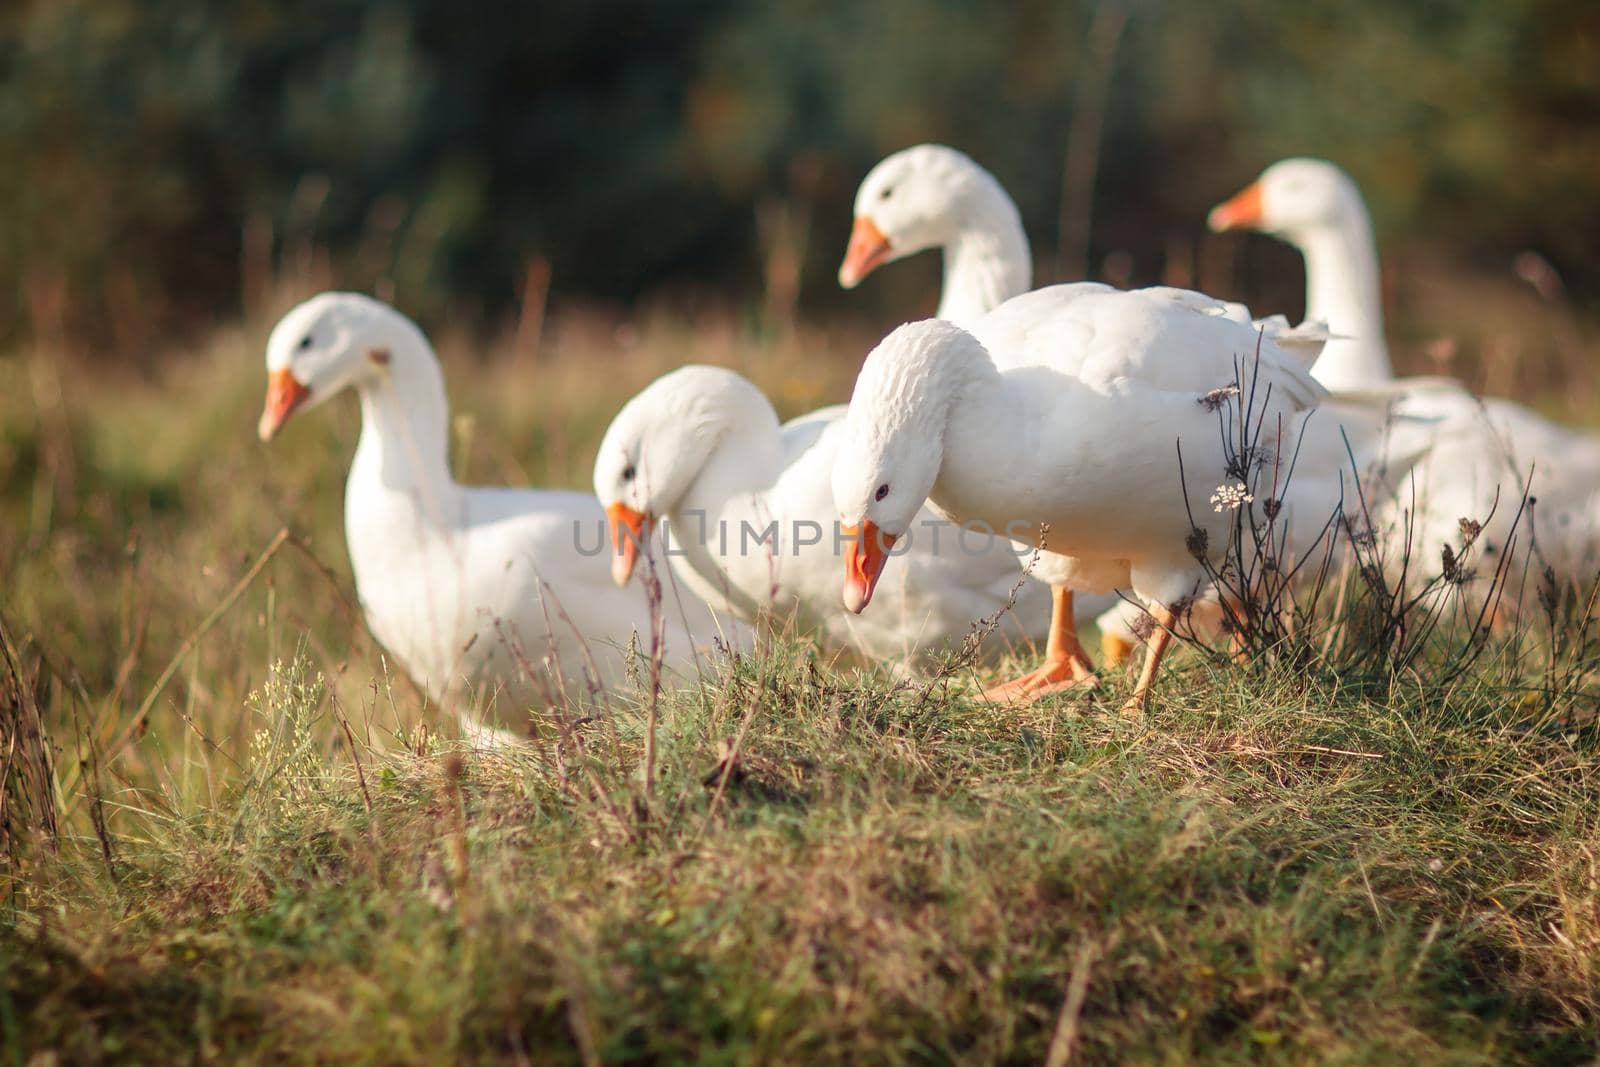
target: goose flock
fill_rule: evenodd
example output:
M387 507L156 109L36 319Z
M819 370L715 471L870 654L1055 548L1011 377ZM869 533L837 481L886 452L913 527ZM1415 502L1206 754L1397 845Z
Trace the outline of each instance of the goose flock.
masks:
M615 576L626 583L637 543L648 543L648 529L660 522L680 554L682 579L709 603L749 622L763 616L788 616L832 645L857 649L870 658L905 664L926 651L960 641L978 618L998 611L1019 581L1018 561L1009 541L988 538L964 552L926 537L909 541L897 580L886 586L871 616L848 611L839 594L838 552L832 538L830 482L845 424L843 407L825 408L783 428L765 395L732 370L692 364L661 377L625 405L610 426L597 452L594 490L615 522L627 531ZM1048 619L1040 588L1026 585L1018 591L1018 607L1001 620L1015 639L1044 637ZM924 530L936 530L941 518L922 508L910 518Z
M1448 378L1395 379L1387 352L1376 251L1370 219L1356 184L1337 166L1322 160L1295 158L1272 165L1252 184L1212 211L1208 220L1212 230L1251 228L1279 236L1300 250L1306 259L1307 317L1324 321L1334 336L1311 369L1320 382L1331 390L1376 390L1392 395L1394 413L1431 424L1430 447L1412 469L1414 511L1379 532L1391 538L1390 555L1397 559L1408 544L1427 550L1416 555L1426 574L1438 574L1445 544L1458 556L1468 536L1476 539L1485 557L1492 561L1519 537L1527 544L1532 562L1564 581L1587 585L1600 562L1600 438L1563 427L1508 399L1476 397L1460 383ZM1463 532L1464 516L1483 528L1479 534ZM1524 495L1529 500L1525 515L1518 515Z
M851 289L882 265L930 249L941 251L945 270L936 318L899 326L867 354L849 401L783 423L760 390L732 370L691 364L661 377L621 407L595 455L592 496L568 491L458 486L447 467L447 400L440 366L424 334L398 310L358 293L324 293L289 311L267 342L268 393L258 432L270 441L292 416L350 388L359 396L363 424L346 488L346 532L359 598L374 636L431 698L454 709L470 742L512 744L528 729L527 709L594 698L656 664L666 685L695 680L708 654L746 646L777 626L908 673L980 630L1005 647L1045 642L1038 668L984 691L989 700L1012 703L1097 683L1097 668L1077 632L1091 618L1101 632L1100 671L1123 663L1146 634L1148 649L1125 712L1142 714L1174 633L1215 630L1230 593L1217 580L1253 501L1270 517L1270 549L1282 559L1311 552L1351 515L1356 486L1376 557L1433 578L1474 549L1490 562L1523 551L1545 580L1586 586L1600 566L1600 442L1507 400L1481 399L1447 377L1395 378L1387 355L1373 230L1357 186L1337 165L1314 159L1284 159L1209 214L1212 230L1259 229L1296 246L1306 258L1307 321L1297 326L1197 292L1163 287L1126 291L1087 281L1033 289L1031 252L1016 205L992 174L955 148L921 144L886 157L861 182L839 284ZM1521 609L1514 589L1497 615Z

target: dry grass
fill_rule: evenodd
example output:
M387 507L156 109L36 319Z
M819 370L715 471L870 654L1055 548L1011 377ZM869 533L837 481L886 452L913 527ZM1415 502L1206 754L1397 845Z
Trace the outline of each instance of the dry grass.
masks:
M0 692L11 735L34 707L50 748L30 750L28 779L7 774L8 849L0 875L0 1056L12 1062L1044 1062L1058 1033L1071 1062L1585 1062L1600 1052L1600 781L1592 683L1539 688L1537 660L1498 644L1446 688L1415 672L1383 680L1182 654L1143 726L1115 715L1122 679L1091 695L1005 712L971 700L965 671L929 689L834 664L797 640L714 668L704 688L662 700L655 783L642 787L648 692L626 697L580 761L560 738L511 756L465 754L372 645L353 607L339 524L343 480L357 425L353 404L304 417L268 450L253 440L263 331L253 328L149 379L36 353L3 362L18 389L0 397L0 600L14 663ZM470 481L585 485L591 450L620 397L687 360L727 363L752 376L788 415L842 397L869 338L811 331L769 344L727 322L650 318L623 331L603 315L555 320L534 366L443 342L457 418L457 466ZM240 583L285 526L291 531L252 581Z

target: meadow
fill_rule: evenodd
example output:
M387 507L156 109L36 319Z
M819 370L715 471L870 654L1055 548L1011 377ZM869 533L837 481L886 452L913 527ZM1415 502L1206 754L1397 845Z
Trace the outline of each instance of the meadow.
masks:
M702 687L656 695L645 678L585 720L555 712L524 752L471 753L372 642L355 603L341 532L343 483L359 423L351 398L296 420L270 447L255 440L269 315L260 314L146 370L42 342L0 358L0 542L4 819L0 821L0 1056L6 1063L871 1062L1583 1063L1600 1056L1600 781L1596 646L1582 598L1485 638L1448 633L1404 670L1366 671L1345 661L1181 651L1143 722L1116 714L1131 681L1113 674L1096 692L997 709L974 696L1005 664L967 662L909 681L780 633L745 655L707 658ZM786 416L842 399L874 334L861 325L768 330L739 315L565 310L536 343L433 325L452 393L455 473L463 482L587 486L593 448L622 398L684 361L726 363L754 378ZM1508 280L1476 291L1424 277L1403 292L1399 349L1413 369L1445 369L1593 425L1594 324ZM1465 639L1481 642L1462 669L1437 669Z

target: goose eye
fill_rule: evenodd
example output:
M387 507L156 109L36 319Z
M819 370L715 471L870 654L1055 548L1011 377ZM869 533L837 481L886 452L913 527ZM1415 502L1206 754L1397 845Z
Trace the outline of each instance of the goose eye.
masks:
M875 495L875 500L880 502L884 500L888 494L890 489L889 484L885 483L877 488Z
M892 195L894 191L894 186L885 187L885 188L880 192L879 199L882 200L888 200Z
M310 335L306 335L298 344L298 349L303 351L311 348L313 341L312 337Z
M635 478L636 472L636 468L630 464L623 469L621 476L624 481L631 481Z

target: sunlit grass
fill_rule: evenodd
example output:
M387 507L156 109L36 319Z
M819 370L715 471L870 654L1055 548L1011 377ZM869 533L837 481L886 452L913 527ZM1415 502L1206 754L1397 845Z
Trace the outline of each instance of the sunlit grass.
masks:
M973 670L907 683L786 638L736 661L709 658L704 687L664 696L656 787L643 788L646 693L621 693L608 714L514 754L470 754L381 655L354 610L341 530L343 483L358 424L353 402L299 416L269 448L253 436L262 383L260 323L150 377L37 354L4 362L19 388L0 394L0 602L22 683L0 682L8 722L36 704L49 745L60 836L52 841L12 791L0 883L0 1056L11 1062L386 1062L1042 1062L1057 1032L1088 1062L1583 1062L1600 1048L1600 788L1593 680L1541 691L1541 663L1582 664L1583 649L1550 654L1546 635L1491 646L1468 675L1437 687L1420 671L1379 681L1180 651L1143 723L1116 714L1131 682L1113 672L1097 693L1004 711L976 701ZM690 359L730 364L757 380L787 416L843 397L870 338L813 331L776 343L724 322L647 321L628 332L597 315L557 325L534 364L444 337L458 470L467 481L586 486L593 447L622 397ZM239 580L276 543L254 581Z

